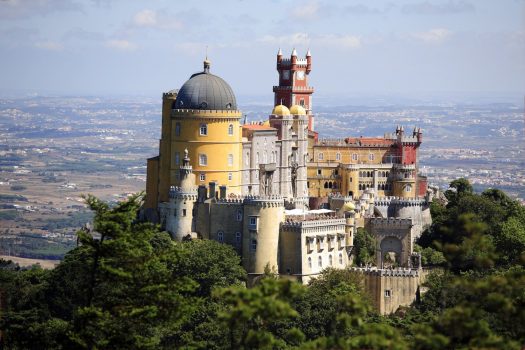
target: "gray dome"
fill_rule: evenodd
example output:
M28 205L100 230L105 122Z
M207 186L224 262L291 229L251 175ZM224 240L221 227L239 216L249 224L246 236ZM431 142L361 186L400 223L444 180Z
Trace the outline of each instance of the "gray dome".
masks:
M193 74L188 81L186 81L179 91L176 99L174 108L179 109L221 110L236 110L237 108L235 96L229 84L219 77L209 73L209 61L204 61L204 71L199 73Z

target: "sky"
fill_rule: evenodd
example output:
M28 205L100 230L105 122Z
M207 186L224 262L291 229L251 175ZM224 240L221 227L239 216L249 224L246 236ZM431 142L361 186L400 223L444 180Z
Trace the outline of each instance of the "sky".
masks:
M237 96L270 96L278 76L274 65L279 47L287 57L295 46L299 56L304 56L307 49L311 49L313 66L309 81L319 96L353 96L381 94L408 96L420 94L476 94L486 96L510 95L523 97L525 93L525 0L482 0L340 1L233 0L229 1L123 0L0 0L0 96L12 93L79 95L141 95L160 96L163 91L178 88L195 72L200 71L207 51L212 64L211 71L229 82Z

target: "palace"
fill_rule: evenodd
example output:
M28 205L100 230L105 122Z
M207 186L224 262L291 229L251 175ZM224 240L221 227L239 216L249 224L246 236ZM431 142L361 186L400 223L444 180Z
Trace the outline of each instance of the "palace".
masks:
M377 238L377 268L366 270L368 285L376 289L373 300L382 313L392 312L400 305L410 303L420 281L418 255L413 252L413 243L430 221L429 204L432 194L427 188L426 179L418 174L418 149L422 142L422 131L415 127L410 134L398 125L394 133L378 137L348 137L344 139L323 139L316 133L312 105L313 88L307 84L312 67L312 57L309 50L304 58L299 58L295 49L289 58L284 58L280 49L277 55L278 86L274 86L274 107L266 122L246 123L238 109L235 95L228 83L211 72L211 63L206 58L202 72L193 74L180 89L163 93L162 116L162 129L158 156L147 160L146 198L142 213L150 221L157 222L177 240L196 238L212 239L233 246L241 257L251 283L269 267L283 276L306 283L327 267L344 268L352 265L353 240L357 227L364 227ZM402 278L407 287L407 298L385 290L397 278ZM401 275L388 273L387 267L405 269Z

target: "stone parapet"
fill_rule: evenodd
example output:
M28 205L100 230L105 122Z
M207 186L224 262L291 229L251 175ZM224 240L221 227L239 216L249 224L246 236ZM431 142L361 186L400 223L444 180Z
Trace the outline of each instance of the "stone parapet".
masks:
M350 270L362 273L368 275L377 276L384 277L382 276L395 277L420 277L421 269L407 268L383 269L379 269L375 267L350 267Z

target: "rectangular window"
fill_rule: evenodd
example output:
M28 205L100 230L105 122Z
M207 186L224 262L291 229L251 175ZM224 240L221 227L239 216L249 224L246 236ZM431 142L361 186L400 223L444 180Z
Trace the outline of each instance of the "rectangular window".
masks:
M321 169L317 169L317 175L322 175L322 170Z
M257 217L253 216L250 216L249 219L249 228L252 229L256 229L257 227Z
M257 240L252 240L251 243L251 249L252 251L256 251L257 245Z
M236 232L236 242L239 243L241 242L241 236L242 238L241 233L242 232Z
M180 164L180 152L175 152L175 164L178 165Z
M175 126L175 136L180 136L181 132L181 124L177 122Z
M186 216L186 209L182 209L182 216Z
M391 297L391 290L385 290L385 297Z
M375 157L374 158L374 154L369 154L368 157L370 161L373 161Z
M232 173L228 173L228 180L231 181L232 181Z
M233 166L233 154L228 154L228 159L227 157L228 165L229 166Z
M203 136L207 136L207 124L201 124L200 127L200 135Z
M336 160L341 160L341 155L338 151L338 153L336 153Z
M207 156L204 154L200 154L199 157L199 165L202 166L207 166Z
M357 161L358 159L358 155L355 153L353 153L352 156L352 160Z
M205 181L206 177L204 173L201 173L199 177L200 181Z
M323 153L319 153L318 156L318 160L323 160L324 158L324 157Z

